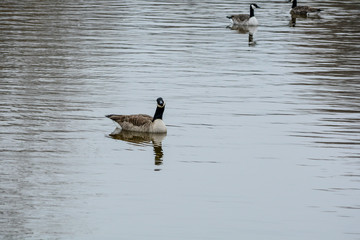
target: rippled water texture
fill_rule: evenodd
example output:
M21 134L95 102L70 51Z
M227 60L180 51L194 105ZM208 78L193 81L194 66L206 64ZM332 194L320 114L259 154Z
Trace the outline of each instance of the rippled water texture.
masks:
M360 2L356 0L303 0L298 3L324 9L322 17L290 19L288 1L258 1L255 13L260 25L252 29L227 28L229 23L225 16L236 13L247 13L249 8L246 1L59 1L19 1L1 0L0 8L0 239L271 239L360 239ZM103 115L143 113L153 115L159 95L166 101L164 120L168 128L167 135L125 133L111 134L116 126Z

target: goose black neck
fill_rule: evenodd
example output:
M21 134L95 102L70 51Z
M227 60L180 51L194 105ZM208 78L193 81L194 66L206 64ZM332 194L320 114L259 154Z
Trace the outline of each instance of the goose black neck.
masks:
M297 5L297 0L293 0L292 4L292 8L295 8Z
M157 119L162 119L164 110L165 110L165 106L161 107L158 106L156 109L154 116L152 121L155 121Z
M253 10L252 6L250 6L250 18L254 16L254 8Z

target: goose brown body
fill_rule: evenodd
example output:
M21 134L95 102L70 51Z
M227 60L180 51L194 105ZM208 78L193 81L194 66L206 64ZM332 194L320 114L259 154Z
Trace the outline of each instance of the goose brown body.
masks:
M134 126L145 126L151 124L152 121L152 117L148 115L144 114L139 114L135 115L108 115L107 117L116 122L125 130L129 130L129 127L128 129L127 125Z
M256 4L251 4L250 7L250 14L242 14L230 15L226 17L229 18L231 20L232 24L239 25L251 25L255 26L258 25L258 22L254 14L254 9L260 7Z
M123 130L127 131L142 132L163 132L161 133L166 132L166 128L165 125L161 119L157 119L153 121L153 117L150 116L145 114L138 114L136 115L107 115L107 117L119 124L119 125L122 129Z
M231 19L234 24L240 24L238 25L243 24L250 20L250 15L246 14L236 14L238 15L233 15L226 17L230 19Z
M319 14L322 10L320 9L307 6L297 6L297 0L290 0L292 3L292 7L290 11L290 14L293 15L305 16L313 14Z

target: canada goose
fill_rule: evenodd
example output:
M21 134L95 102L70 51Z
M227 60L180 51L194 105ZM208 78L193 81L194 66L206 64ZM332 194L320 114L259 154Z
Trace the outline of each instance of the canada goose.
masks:
M297 6L297 0L289 0L289 2L292 2L292 6L290 12L291 15L306 16L312 15L316 15L320 13L321 9L319 9L307 6Z
M240 14L227 16L227 18L229 18L231 20L232 24L241 25L250 25L254 26L258 25L258 22L255 16L254 15L254 9L257 8L261 8L256 4L250 4L250 15L246 14Z
M145 114L129 115L114 115L116 114L106 115L107 117L119 124L122 130L129 131L139 132L160 133L166 133L167 129L162 119L163 114L165 107L165 103L161 97L156 100L157 102L157 107L155 112L154 117Z

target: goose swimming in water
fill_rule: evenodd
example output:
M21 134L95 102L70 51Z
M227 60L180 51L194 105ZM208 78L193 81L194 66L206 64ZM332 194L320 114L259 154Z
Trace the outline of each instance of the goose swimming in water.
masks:
M227 18L229 18L231 20L232 24L239 25L249 25L254 26L258 25L258 22L254 14L254 9L257 8L261 8L256 4L250 4L250 15L246 14L240 14L227 16Z
M106 115L106 116L118 124L119 124L122 130L129 131L139 132L160 133L166 133L167 129L163 121L162 122L163 113L165 109L165 102L161 97L156 100L157 102L157 107L155 113L153 117L145 114L129 115L114 115L116 114Z
M290 14L292 15L305 16L314 15L318 15L322 10L320 9L307 6L297 6L297 0L289 0L289 2L292 2L292 9L291 7Z

